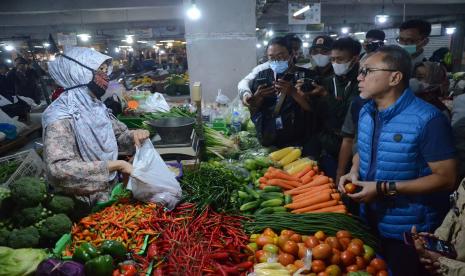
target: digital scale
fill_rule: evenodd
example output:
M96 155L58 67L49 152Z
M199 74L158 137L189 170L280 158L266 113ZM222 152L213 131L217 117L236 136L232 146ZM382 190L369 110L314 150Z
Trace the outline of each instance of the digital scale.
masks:
M190 159L197 159L199 154L200 148L200 140L196 132L194 128L188 142L187 140L185 143L179 143L175 144L163 141L158 134L152 138L152 142L157 151L161 155L165 155L176 156L183 160Z

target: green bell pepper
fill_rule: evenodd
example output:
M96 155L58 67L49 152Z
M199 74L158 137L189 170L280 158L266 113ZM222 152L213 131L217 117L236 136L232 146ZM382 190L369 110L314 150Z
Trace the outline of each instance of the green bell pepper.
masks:
M87 243L84 243L80 246L75 249L73 256L73 260L80 262L84 264L85 263L93 258L97 257L100 254L96 248L91 244L86 242Z
M121 242L114 240L105 240L102 244L100 248L100 251L104 254L108 254L112 256L113 258L118 259L123 259L127 253L127 251L125 247Z
M113 272L114 267L113 264L113 258L109 255L103 255L92 259L85 263L85 271L86 275L99 276L111 276Z

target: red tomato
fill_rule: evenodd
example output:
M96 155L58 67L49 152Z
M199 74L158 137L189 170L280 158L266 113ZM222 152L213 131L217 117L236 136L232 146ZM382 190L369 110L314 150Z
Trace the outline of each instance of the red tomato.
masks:
M285 244L289 239L289 237L284 235L282 235L278 237L278 241L277 243L279 248L283 248Z
M305 242L304 242L307 247L312 249L313 248L320 244L320 241L314 236L309 236Z
M299 249L296 242L292 241L288 240L289 241L286 241L282 249L285 252L291 254L295 256L298 254Z
M356 272L360 269L356 266L358 265L351 265L347 267L346 268L347 272Z
M349 266L355 263L355 257L356 257L352 252L345 250L347 251L342 252L341 255L341 260L344 265L345 266Z
M375 268L371 266L367 266L366 268L366 272L372 274L370 275L374 275L376 274L376 270Z
M326 234L322 231L317 231L314 236L320 240L321 241L325 240L326 238Z
M341 230L336 233L336 237L339 239L343 238L347 238L351 239L352 237L351 233L349 231L345 230Z
M326 237L325 243L330 245L333 248L340 250L342 249L342 247L339 242L337 238L335 237L328 237L327 239Z
M296 260L294 263L294 265L300 269L300 268L304 267L305 264L304 263L302 260Z
M364 243L363 241L357 238L355 238L351 240L351 243L355 243L361 245L359 246L363 247Z
M293 235L294 233L295 235L295 232L291 230L282 230L280 234L282 236L287 236L289 237Z
M349 183L344 186L344 187L347 194L351 194L355 193L355 192L357 188L357 186L356 185L352 183Z
M326 267L325 263L321 260L313 260L312 263L311 270L316 273L318 273L323 271L327 268Z
M276 237L277 236L275 232L270 228L266 228L263 233L263 235L272 237Z
M332 253L333 253L330 259L330 263L334 265L338 265L341 264L341 252L338 250L333 248Z
M293 234L289 239L297 243L301 243L302 241L302 236L299 234Z
M351 240L349 239L351 238L347 238L343 237L344 238L338 238L340 245L341 243L342 250L346 250Z
M357 256L356 257L356 264L359 269L360 270L361 270L365 269L366 265L365 259L363 257Z
M293 264L295 260L293 255L287 253L283 253L278 255L278 262L282 264L284 266L286 266L290 264Z
M363 247L357 243L352 242L348 244L347 250L353 253L354 255L359 256L363 256L364 250L363 252Z
M331 265L327 267L325 271L330 276L341 276L342 274L341 268L337 265Z
M377 276L388 276L388 272L385 270L380 270L382 271L378 271L376 275Z
M325 259L330 257L332 252L332 247L327 244L320 244L312 249L313 257L314 258L318 260L320 260Z
M298 243L297 245L299 250L298 251L298 257L302 259L303 258L305 257L307 250L311 250L307 248L304 243Z
M272 244L274 243L274 239L271 236L261 235L257 238L256 243L259 247L262 247L267 244Z
M378 271L383 270L387 270L387 266L384 260L383 260L379 258L374 258L370 263L370 265Z

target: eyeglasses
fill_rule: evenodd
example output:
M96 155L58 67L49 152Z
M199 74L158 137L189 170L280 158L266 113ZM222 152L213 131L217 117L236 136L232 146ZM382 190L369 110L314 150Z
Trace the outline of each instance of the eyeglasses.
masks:
M389 69L375 68L360 68L358 74L364 77L366 77L369 73L379 71L395 72L400 70L393 69Z

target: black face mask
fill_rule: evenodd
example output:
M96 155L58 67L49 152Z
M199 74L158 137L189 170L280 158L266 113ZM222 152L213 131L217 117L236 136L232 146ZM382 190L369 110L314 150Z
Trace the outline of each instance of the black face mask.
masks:
M93 75L93 76L92 80L88 83L87 84L83 84L68 88L63 91L65 91L80 87L87 86L89 90L93 93L96 98L100 100L103 95L105 94L109 79L107 75L103 72L97 71L68 56L61 54L60 55L70 60L91 71Z
M368 48L366 50L368 53L376 51L377 49L383 46L384 46L384 42L382 41L374 41L369 43L368 43L366 47Z

